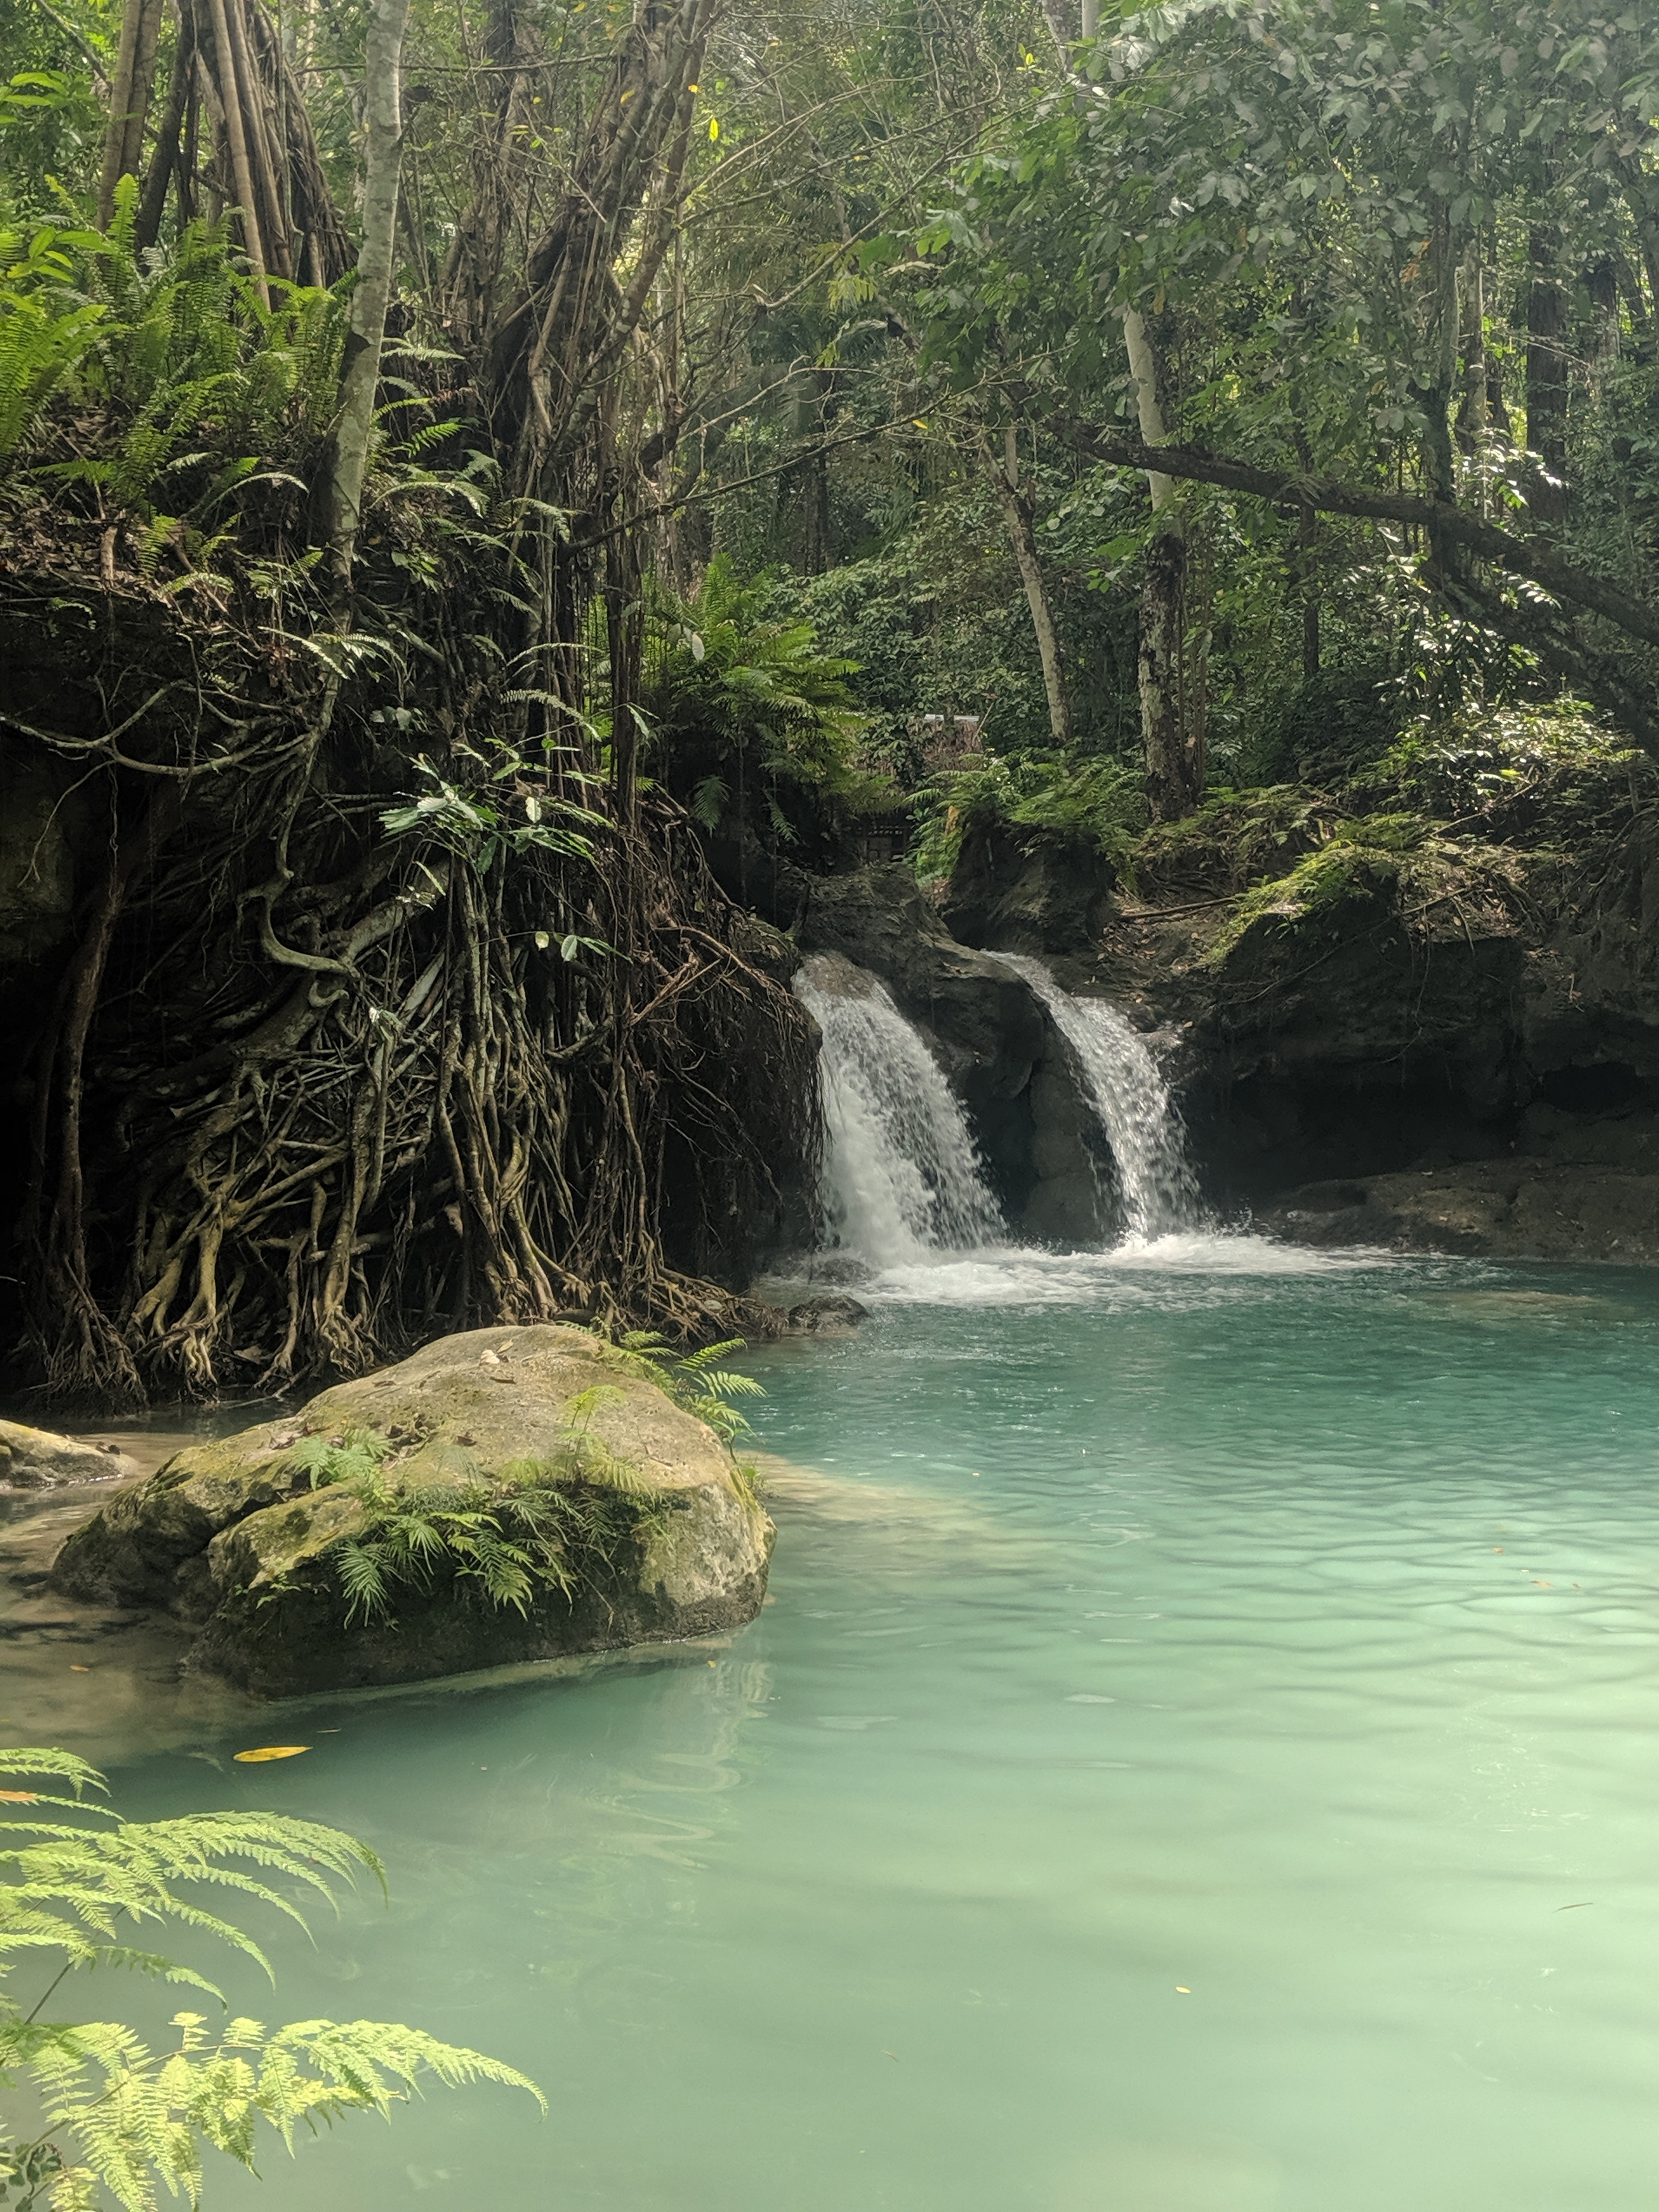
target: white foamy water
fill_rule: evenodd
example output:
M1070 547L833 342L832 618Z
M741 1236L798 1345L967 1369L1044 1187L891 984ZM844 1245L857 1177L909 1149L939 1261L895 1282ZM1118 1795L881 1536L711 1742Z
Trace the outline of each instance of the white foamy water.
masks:
M809 958L796 981L796 993L819 1024L825 1137L823 1200L833 1243L857 1253L878 1269L924 1261L929 1255L993 1245L1006 1231L984 1177L983 1165L965 1115L920 1033L905 1019L880 981L836 954Z
M1363 1248L1334 1249L1294 1247L1250 1232L1184 1231L1152 1239L1127 1239L1106 1250L1063 1252L1001 1243L969 1253L927 1253L913 1261L896 1261L856 1279L857 1297L871 1305L930 1305L955 1308L1087 1306L1117 1309L1181 1296L1182 1285L1340 1275L1400 1265L1400 1255ZM786 1304L805 1291L823 1288L822 1281L810 1274L764 1284L763 1293Z
M1146 1041L1116 1007L1103 998L1074 996L1062 989L1043 963L1028 956L1000 952L995 957L1021 976L1041 1000L1076 1056L1085 1091L1116 1163L1127 1237L1147 1240L1200 1225L1205 1218L1194 1175L1186 1155L1183 1128L1157 1060Z

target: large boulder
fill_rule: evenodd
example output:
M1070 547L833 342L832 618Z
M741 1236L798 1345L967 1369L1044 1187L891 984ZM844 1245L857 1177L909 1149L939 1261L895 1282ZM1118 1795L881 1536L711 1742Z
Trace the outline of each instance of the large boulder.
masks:
M0 1420L0 1490L49 1488L64 1485L129 1478L137 1473L137 1464L112 1443L94 1443L14 1422Z
M125 1488L65 1542L52 1567L52 1586L69 1597L164 1607L198 1627L190 1662L267 1696L419 1680L514 1662L726 1631L754 1617L763 1599L773 1528L726 1444L630 1360L580 1328L544 1325L477 1331L438 1340L392 1370L330 1389L296 1413L179 1453L153 1477ZM384 1610L353 1619L345 1578L351 1565L395 1554L400 1515L404 1530L453 1529L462 1542L434 1550L426 1573L389 1582ZM481 1533L551 1561L564 1587L538 1575L518 1603L495 1601L463 1547Z
M971 823L964 834L940 911L952 935L969 945L1036 954L1077 955L1093 946L1113 909L1115 871L1094 839L1085 833L994 821Z

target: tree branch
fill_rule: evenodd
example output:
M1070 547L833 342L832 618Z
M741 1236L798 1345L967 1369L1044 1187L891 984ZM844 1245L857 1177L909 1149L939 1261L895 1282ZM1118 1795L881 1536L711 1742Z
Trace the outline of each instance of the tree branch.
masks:
M1537 583L1553 596L1593 613L1646 643L1659 645L1659 611L1604 579L1594 575L1543 544L1516 537L1452 503L1412 495L1369 490L1327 477L1273 471L1187 447L1156 446L1106 433L1073 417L1053 417L1052 428L1074 449L1105 464L1207 483L1281 504L1422 526L1467 548L1495 566Z

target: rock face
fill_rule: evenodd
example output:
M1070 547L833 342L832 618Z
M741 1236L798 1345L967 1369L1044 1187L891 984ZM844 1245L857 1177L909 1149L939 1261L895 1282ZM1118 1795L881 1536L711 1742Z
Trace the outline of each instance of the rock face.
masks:
M268 1696L426 1679L493 1665L730 1630L753 1617L763 1600L773 1528L724 1443L635 1367L577 1328L547 1325L475 1332L440 1340L384 1373L331 1389L291 1417L182 1451L155 1476L124 1489L66 1542L52 1566L52 1586L70 1597L163 1607L199 1628L190 1663ZM568 1589L535 1588L521 1609L493 1602L462 1559L446 1551L428 1579L391 1588L391 1618L349 1623L337 1545L383 1537L388 1510L490 1513L506 1536L522 1541L513 1505L528 1492L553 1504ZM329 1447L343 1453L364 1431L382 1463L368 1481L312 1480Z
M1115 872L1092 839L1080 834L995 821L971 825L964 835L940 913L953 934L967 945L1037 954L1073 954L1097 939L1110 913Z
M130 1479L137 1471L136 1463L112 1446L98 1445L15 1423L0 1421L0 1489L39 1489L99 1480Z
M1659 1263L1659 1119L1645 1113L1583 1123L1553 1109L1534 1108L1523 1118L1522 1134L1528 1148L1503 1158L1317 1182L1282 1194L1256 1216L1257 1224L1294 1243L1322 1246L1363 1245L1498 1256L1644 1265Z

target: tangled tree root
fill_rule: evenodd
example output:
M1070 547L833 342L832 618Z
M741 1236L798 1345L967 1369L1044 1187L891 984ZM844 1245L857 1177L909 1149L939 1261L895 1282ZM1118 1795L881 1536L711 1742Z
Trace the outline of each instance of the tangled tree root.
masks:
M380 822L409 763L369 763L341 739L343 713L321 743L295 743L295 714L273 715L234 776L191 767L198 724L151 720L143 757L62 730L31 737L88 757L110 807L109 860L88 903L36 1061L33 1197L24 1226L27 1342L41 1382L55 1395L136 1401L152 1393L208 1396L359 1371L434 1334L499 1322L573 1317L686 1340L769 1332L769 1310L703 1279L809 1176L817 1125L813 1039L766 934L725 901L678 810L649 797L626 810L584 778L585 833L571 845L385 831ZM501 820L532 821L558 803L567 769L545 745L495 792Z

